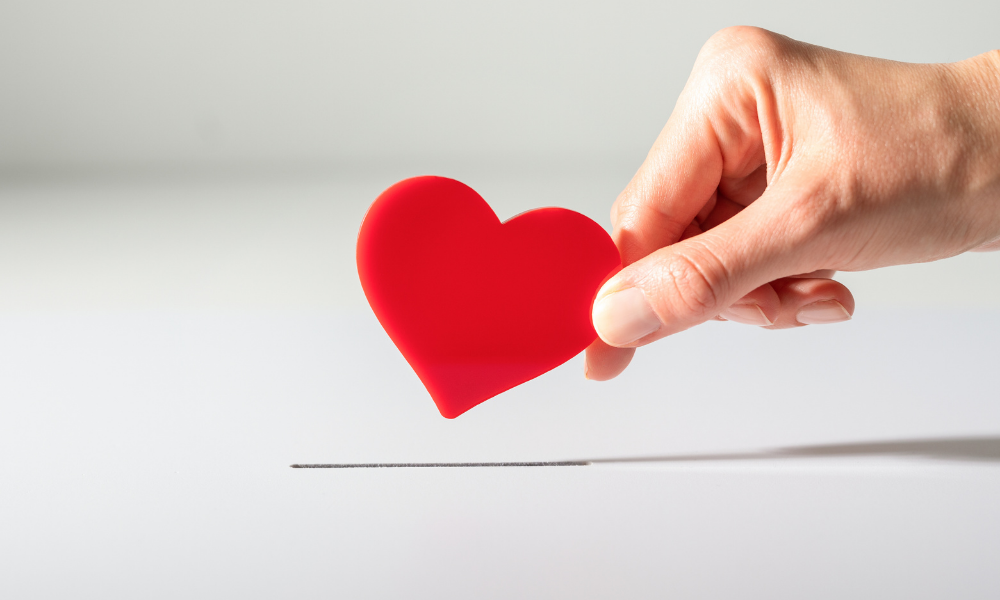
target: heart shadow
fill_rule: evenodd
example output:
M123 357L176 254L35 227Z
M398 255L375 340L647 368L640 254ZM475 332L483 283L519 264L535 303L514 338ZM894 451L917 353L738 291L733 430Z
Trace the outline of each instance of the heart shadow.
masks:
M678 454L655 456L585 459L589 464L611 464L634 463L773 460L812 458L854 457L882 457L915 458L977 463L1000 463L1000 436L933 438L921 439L874 441L851 443L797 446L765 450L696 454Z

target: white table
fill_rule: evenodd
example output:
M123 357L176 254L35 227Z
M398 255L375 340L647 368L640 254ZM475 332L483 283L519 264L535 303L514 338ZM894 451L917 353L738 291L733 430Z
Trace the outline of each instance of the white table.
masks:
M1000 397L996 368L1000 321L997 257L964 257L944 264L844 277L858 295L858 317L848 324L772 333L730 323L711 323L642 350L626 374L611 383L586 382L578 359L452 420L444 420L364 305L353 271L353 236L368 200L397 177L393 173L370 181L129 182L16 183L0 188L0 586L0 596L14 598L936 598L1000 597ZM579 209L602 221L617 181L512 184L486 178L473 184L507 217L531 206L556 204ZM547 468L329 470L290 470L290 463L589 459L656 456L664 460Z

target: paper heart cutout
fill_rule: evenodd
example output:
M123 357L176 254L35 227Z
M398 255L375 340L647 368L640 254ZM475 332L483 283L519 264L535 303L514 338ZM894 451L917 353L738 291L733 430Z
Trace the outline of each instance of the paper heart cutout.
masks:
M542 208L525 212L502 223L480 194L456 180L431 176L406 179L385 190L370 207L360 228L357 250L358 269L363 290L380 323L426 387L444 418L454 418L492 397L555 368L582 351L597 338L591 319L592 303L601 284L621 265L618 250L604 228L585 216L563 208Z

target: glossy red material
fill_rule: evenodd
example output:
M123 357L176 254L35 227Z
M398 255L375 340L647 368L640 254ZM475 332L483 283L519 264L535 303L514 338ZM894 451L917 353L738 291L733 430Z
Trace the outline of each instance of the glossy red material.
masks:
M523 213L503 223L475 191L458 181L437 177L417 177L396 183L376 199L362 222L357 247L358 270L365 295L381 324L426 387L444 417L453 418L496 395L551 370L578 354L597 338L591 320L592 303L602 282L620 266L619 252L604 229L586 216L562 208L542 208Z

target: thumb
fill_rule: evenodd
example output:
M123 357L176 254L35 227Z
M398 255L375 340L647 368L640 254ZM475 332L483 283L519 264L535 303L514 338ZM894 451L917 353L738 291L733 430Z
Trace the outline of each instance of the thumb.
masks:
M724 309L761 285L782 277L814 270L804 249L810 238L808 222L796 222L792 216L809 212L793 210L794 199L803 195L776 185L741 212L709 231L655 251L625 268L602 287L596 298L593 310L593 322L600 339L612 346L639 346L686 329L715 317Z

